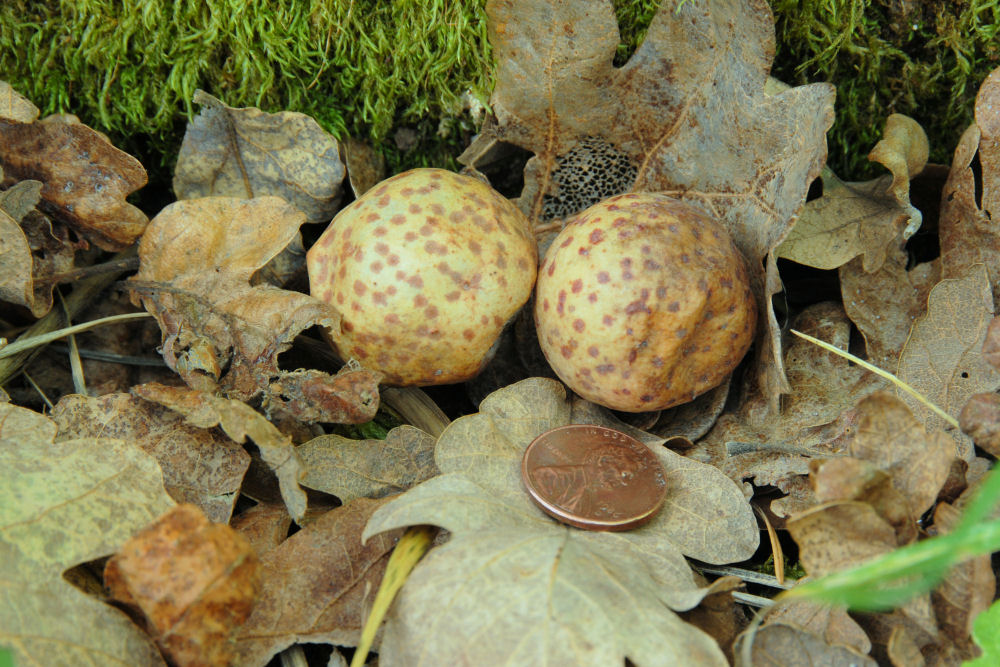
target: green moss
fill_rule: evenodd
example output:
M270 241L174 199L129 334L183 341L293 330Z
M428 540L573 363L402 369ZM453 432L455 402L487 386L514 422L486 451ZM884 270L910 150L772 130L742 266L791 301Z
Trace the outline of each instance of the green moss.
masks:
M486 38L485 0L96 0L8 0L0 5L0 73L46 113L73 112L143 160L155 181L165 185L191 109L190 96L199 86L234 106L256 106L269 111L289 109L310 114L335 135L368 138L385 153L391 170L424 165L450 166L476 128L462 101L466 92L485 102L492 84L490 48ZM794 84L828 79L838 87L837 119L830 138L830 164L845 177L858 178L873 172L864 157L877 139L886 115L895 111L915 116L930 133L934 160L947 163L958 136L971 119L975 90L1000 57L998 0L936 0L913 4L916 12L905 20L892 14L881 0L773 0L779 43L774 75ZM641 41L660 0L614 0L622 37L616 60L623 63ZM399 127L415 133L411 148L399 149L393 139Z
M971 122L975 94L982 80L998 63L1000 48L996 41L1000 25L1000 7L997 0L935 0L913 4L913 12L906 17L889 11L883 3L870 0L774 0L773 5L777 23L778 51L774 74L789 83L829 80L838 87L836 122L830 134L830 166L845 177L860 178L881 170L867 163L866 154L878 139L886 116L893 111L910 115L921 123L930 136L933 161L947 163L962 131Z

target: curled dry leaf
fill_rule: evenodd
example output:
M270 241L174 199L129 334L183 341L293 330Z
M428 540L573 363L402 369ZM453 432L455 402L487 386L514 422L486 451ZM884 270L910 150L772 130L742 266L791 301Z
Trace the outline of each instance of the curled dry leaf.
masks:
M960 412L959 420L962 430L970 437L976 445L995 457L1000 457L1000 395L993 392L987 392L972 395Z
M260 556L281 544L287 537L292 524L292 520L284 505L260 502L251 508L234 517L230 523L231 527L241 533L250 543L255 553Z
M102 135L71 117L51 116L40 121L26 123L0 119L0 165L5 179L17 181L32 179L42 182L40 210L54 220L66 224L82 236L106 250L120 250L134 243L144 231L149 219L140 210L125 201L127 196L147 183L146 171L135 158L117 149Z
M998 370L1000 370L1000 317L994 317L987 326L986 337L983 344L982 353L985 361Z
M821 269L837 268L861 255L863 270L869 273L881 267L897 236L907 239L918 229L922 221L922 214L909 200L910 180L924 169L929 153L929 144L925 132L915 120L900 114L893 114L887 119L883 137L869 154L868 159L882 163L892 174L862 183L847 183L828 172L823 175L823 195L805 205L798 221L776 251L777 256Z
M115 437L135 443L159 462L163 471L165 487L175 501L196 505L214 523L228 523L244 476L251 459L240 446L218 433L184 423L184 417L158 405L127 394L109 394L94 398L77 395L64 396L52 410L51 417L60 426L57 441L78 437Z
M155 460L131 442L104 438L84 438L54 443L58 426L42 414L0 402L0 579L4 582L0 596L0 645L11 648L17 664L72 666L86 664L165 665L154 645L123 613L78 590L62 577L67 569L111 554L119 545L174 504L164 489L160 469Z
M862 260L857 258L840 267L839 276L844 307L848 316L862 334L865 340L868 361L885 370L894 371L914 321L926 311L927 299L932 287L939 282L941 270L939 261L921 263L911 269L907 269L908 257L901 239L897 237L897 243L887 249L885 261L879 269L871 272L865 271Z
M305 214L308 222L327 222L336 211L345 170L339 156L338 141L322 129L315 120L304 114L286 111L274 114L265 113L255 108L231 108L202 90L195 90L193 102L202 106L201 112L189 123L179 153L172 183L178 200L212 196L228 196L249 199L266 195L279 196Z
M619 38L612 4L601 0L569 3L494 1L488 2L489 34L497 67L497 82L491 101L498 123L465 153L462 161L474 167L477 157L500 139L535 153L525 167L523 190L517 202L535 226L572 215L605 198L631 190L660 192L696 205L724 223L753 268L785 237L826 157L825 131L832 125L834 89L828 84L801 86L768 97L763 90L774 51L774 31L771 10L763 0L744 0L734 3L681 3L657 11L640 47L622 68L612 65ZM774 403L780 390L788 390L781 365L780 340L769 297L781 287L772 261L767 279L759 269L754 277L757 300L767 311L758 348L765 354L758 366L767 401Z
M306 420L357 423L372 419L378 407L377 374L366 370L350 371L334 377L316 371L292 373L278 369L278 355L289 347L296 334L311 326L339 327L339 315L334 308L310 296L265 285L250 286L251 276L289 243L305 216L277 196L244 200L225 197L211 197L172 203L155 217L139 245L140 271L129 283L134 299L155 316L163 332L163 358L192 388L208 390L219 388L232 397L247 400L263 393L266 402Z
M871 649L871 642L859 625L851 618L846 609L834 607L808 601L799 601L776 605L765 618L765 625L779 623L797 627L821 638L830 646L839 645L849 647L860 654L867 655ZM799 658L793 657L791 661L796 662Z
M240 401L222 398L209 393L178 387L168 387L154 382L132 388L133 393L144 399L163 405L183 415L188 423L203 429L220 426L227 436L237 443L243 443L248 436L258 448L264 461L277 476L281 494L290 515L297 521L302 520L306 507L306 495L299 485L301 466L296 450L290 438L282 433L262 415Z
M947 478L951 463L958 455L954 441L939 430L928 431L901 400L886 392L877 392L858 402L858 423L853 437L848 444L848 450L851 455L870 462L891 475L893 485L906 499L910 516L916 519L931 507Z
M38 108L26 98L19 93L5 81L0 81L0 118L25 123L31 123L35 121L39 114Z
M1000 302L1000 239L996 233L996 220L1000 214L1000 104L1000 67L991 72L981 85L975 103L975 122L963 134L955 151L949 175L942 194L939 229L943 278L962 278L977 264L985 264L992 285L992 299L994 304Z
M916 540L918 527L916 521L919 517L913 514L907 498L893 484L893 478L873 463L857 458L847 456L812 462L810 479L818 504L839 501L862 501L873 507L879 516L888 522L896 530L897 541L901 546Z
M385 501L362 498L322 514L279 545L261 556L260 564L263 586L249 618L241 629L237 638L235 663L244 667L263 667L279 652L295 643L326 643L351 646L356 645L368 610L383 575L388 558L398 538L398 532L386 533L361 544L360 534L371 515Z
M817 577L853 566L894 550L898 545L895 531L889 523L879 516L873 507L865 502L853 501L837 501L818 505L790 517L786 525L799 548L799 559L809 576Z
M184 504L173 508L126 542L108 562L104 572L104 580L112 598L140 612L147 624L147 629L166 656L178 667L227 667L233 658L233 639L238 628L249 616L256 593L260 585L257 558L247 540L227 525L212 523L194 505Z
M953 417L957 416L972 394L996 390L1000 385L1000 372L985 361L981 353L987 329L994 312L993 301L985 267L980 264L971 267L963 277L942 280L930 291L926 315L914 322L910 335L901 354L897 376ZM928 429L944 428L946 422L923 404L900 390L899 395ZM962 458L971 459L972 449L967 438L959 432L953 430L950 434L958 441Z
M412 426L404 425L391 430L384 440L354 440L335 435L320 436L298 446L297 450L303 466L302 485L337 496L344 504L359 497L378 498L404 491L419 483L436 475L438 471L433 459L435 438Z
M415 569L390 614L380 652L381 664L542 664L607 665L628 657L640 665L726 664L715 641L682 621L669 610L690 610L713 589L700 588L682 554L710 562L731 562L747 558L757 547L758 533L753 514L738 488L713 468L679 456L662 447L653 448L665 469L668 502L652 521L639 529L616 533L583 531L555 522L528 498L521 479L520 465L525 447L542 431L571 423L571 406L561 383L534 377L493 393L482 402L479 413L455 420L439 438L434 457L443 474L421 483L376 512L365 530L365 538L398 527L427 523L447 528L453 535L447 544L432 551Z

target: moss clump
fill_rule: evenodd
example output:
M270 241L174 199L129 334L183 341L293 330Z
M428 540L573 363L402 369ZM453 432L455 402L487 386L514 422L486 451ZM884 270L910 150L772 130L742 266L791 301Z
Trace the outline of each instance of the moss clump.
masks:
M256 106L268 111L295 110L311 115L333 134L362 136L391 148L390 129L405 125L416 131L419 151L390 150L393 166L438 163L447 159L439 150L472 128L463 112L463 96L468 92L484 100L488 97L490 60L483 0L452 2L445 0L253 0L74 0L8 0L0 5L0 73L46 113L70 111L138 153L152 170L156 154L173 159L192 109L190 100L196 87L205 89L233 106Z
M1000 45L996 42L1000 24L1000 7L995 0L932 0L925 2L888 3L869 0L772 0L777 26L778 50L774 74L789 83L830 80L838 89L836 121L830 136L830 166L846 177L859 178L881 170L867 163L866 154L879 138L885 117L894 112L911 115L929 132L933 161L948 163L962 131L973 119L973 102L979 85L1000 59ZM909 13L903 14L902 6L910 6Z

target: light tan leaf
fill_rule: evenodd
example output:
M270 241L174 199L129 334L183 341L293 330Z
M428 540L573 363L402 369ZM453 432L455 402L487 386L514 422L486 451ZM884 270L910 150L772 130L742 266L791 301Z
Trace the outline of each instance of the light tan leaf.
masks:
M955 418L972 394L996 390L1000 385L1000 372L983 359L981 352L987 328L993 315L993 301L984 265L975 265L963 277L942 280L930 291L926 315L915 321L900 358L897 376ZM900 391L899 395L918 418L930 429L943 428L945 421L924 405ZM964 435L954 432L953 436L967 443L959 449L963 458L971 458L971 449Z
M247 199L268 195L279 196L304 213L308 222L327 222L336 211L345 170L339 158L337 140L322 129L314 119L301 113L287 111L271 114L252 108L233 109L202 90L196 90L192 101L203 109L188 125L175 168L173 186L178 200L212 196L228 196Z
M306 507L306 495L299 485L301 466L294 444L261 414L242 402L215 396L210 393L179 387L169 387L153 383L133 387L133 393L145 399L165 406L183 415L188 423L204 429L219 425L229 438L238 443L243 443L248 436L258 448L263 459L275 474L279 483L282 498L291 516L297 521L302 520Z
M37 122L23 123L0 119L0 160L3 164L5 180L20 180L33 179L43 182L41 210L55 220L67 224L83 236L107 250L120 250L132 244L143 232L148 222L146 215L124 200L129 195L147 183L146 171L136 159L114 147L104 136L71 117L51 116Z
M829 645L840 645L849 647L860 654L867 655L871 649L871 642L859 625L851 618L846 609L832 607L808 601L800 601L777 605L766 617L766 625L778 623L797 627L821 638Z
M713 468L683 458L663 448L653 449L666 470L669 504L645 527L618 533L582 531L555 522L528 499L521 480L520 463L525 448L540 432L570 423L570 405L563 386L552 379L532 378L493 393L482 402L479 413L454 420L439 438L434 457L443 474L416 486L375 513L364 536L403 526L428 523L446 528L453 534L447 545L436 549L414 570L389 618L379 658L386 665L413 664L412 642L421 636L419 661L437 664L612 664L627 656L642 665L725 664L716 643L669 611L691 609L711 590L699 587L681 554L719 563L745 558L754 551L759 536L753 515L738 488Z
M391 430L384 440L354 440L335 435L320 436L298 446L297 450L303 466L302 485L337 496L344 504L358 497L378 498L402 492L438 473L434 460L434 438L419 429L405 425Z
M108 562L103 576L112 598L141 613L156 643L177 667L228 667L233 657L233 641L237 630L249 616L257 590L260 586L257 557L244 537L225 524L211 523L199 509L187 503L173 508L126 542Z
M810 576L817 577L854 566L895 549L897 542L895 531L868 503L854 501L838 501L819 505L790 517L786 525L791 535L799 547L799 555L802 565Z
M398 535L390 532L361 544L360 533L374 510L383 504L382 500L359 499L319 516L281 544L262 555L260 565L263 587L251 614L237 638L237 664L243 667L264 667L278 652L295 643L326 643L351 646L356 644L368 609Z
M245 200L223 197L212 197L173 203L155 217L139 245L140 271L129 283L135 303L141 302L158 320L163 334L162 354L166 362L193 388L205 390L221 389L234 398L248 400L262 393L269 408L287 411L303 420L355 423L371 420L378 406L377 382L380 376L370 371L347 369L335 378L318 371L289 372L278 369L278 355L290 347L295 336L310 326L338 327L340 314L330 306L310 296L265 285L250 286L251 275L283 249L296 233L305 216L277 196Z
M26 98L19 93L5 81L0 81L0 118L26 123L31 123L35 121L39 114L38 108Z
M134 444L115 439L87 438L54 443L57 426L44 416L10 404L0 403L0 582L0 645L12 648L16 663L68 667L90 664L132 666L165 665L151 641L123 613L73 587L61 576L66 569L110 554L129 537L174 504L165 491L158 463Z
M251 459L242 448L220 434L184 423L184 417L158 405L127 394L109 394L96 398L74 395L64 396L52 410L51 417L59 426L59 440L81 437L112 437L131 441L158 460L163 470L165 487L177 503L194 503L215 523L227 523L232 513L243 477Z

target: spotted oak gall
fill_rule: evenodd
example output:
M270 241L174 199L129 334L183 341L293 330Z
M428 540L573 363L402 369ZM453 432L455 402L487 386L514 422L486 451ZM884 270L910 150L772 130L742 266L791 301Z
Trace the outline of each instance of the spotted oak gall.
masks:
M439 169L415 169L382 181L340 212L306 255L311 294L337 308L342 314L341 327L329 336L341 359L356 359L365 366L385 373L386 384L422 386L466 381L477 374L485 363L505 324L530 297L537 270L537 247L526 218L512 203L480 180Z
M636 412L661 409L684 403L721 383L745 355L754 337L757 307L749 285L746 263L722 225L693 207L663 195L634 193L611 197L574 216L554 240L539 271L536 293L535 318L541 347L552 368L569 387L588 400L618 410Z

